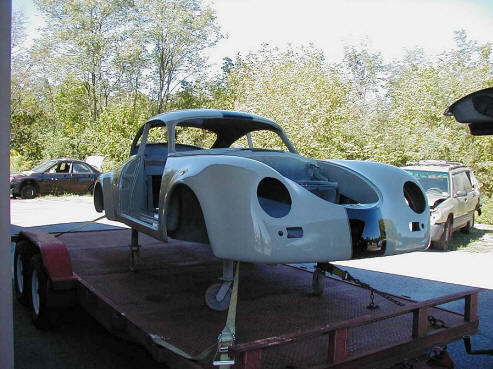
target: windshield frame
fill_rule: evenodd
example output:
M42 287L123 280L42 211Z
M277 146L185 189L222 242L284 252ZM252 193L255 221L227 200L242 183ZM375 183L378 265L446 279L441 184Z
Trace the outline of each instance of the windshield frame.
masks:
M56 165L57 161L52 159L43 162L30 170L33 172L38 173L43 173L55 165Z
M442 190L440 193L445 196L450 196L451 192L451 180L450 176L448 172L436 171L429 170L409 169L405 170L414 177L418 181L425 191L426 193L430 192L430 189L435 188ZM447 188L448 189L444 190L443 185L438 186L438 183L431 184L430 182L424 181L424 179L429 180L438 179L442 179L442 178L446 179Z

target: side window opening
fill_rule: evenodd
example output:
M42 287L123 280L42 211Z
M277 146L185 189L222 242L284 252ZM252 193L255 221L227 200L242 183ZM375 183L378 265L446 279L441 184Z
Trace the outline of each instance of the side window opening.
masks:
M87 166L81 163L73 163L73 171L71 171L75 174L91 174L92 172Z
M255 149L263 150L282 151L289 151L279 135L276 132L268 130L251 131L250 134L254 150ZM241 148L248 149L249 145L247 135L244 135L234 142L231 146L233 148Z
M70 173L70 163L66 162L62 162L52 167L48 172L49 173Z

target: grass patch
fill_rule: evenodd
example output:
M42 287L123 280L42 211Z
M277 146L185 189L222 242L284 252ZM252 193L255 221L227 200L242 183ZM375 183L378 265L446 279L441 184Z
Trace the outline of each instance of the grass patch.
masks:
M453 238L449 245L449 251L464 251L469 252L484 253L493 252L493 230L473 228L470 234L464 234L460 231L454 232Z

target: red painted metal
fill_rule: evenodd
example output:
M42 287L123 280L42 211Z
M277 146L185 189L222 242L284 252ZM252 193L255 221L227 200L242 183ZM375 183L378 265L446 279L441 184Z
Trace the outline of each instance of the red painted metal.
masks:
M42 256L43 264L53 282L59 282L75 280L75 276L73 275L72 266L69 254L64 243L50 234L40 230L36 230L32 231L21 231L20 236L26 238L39 248L41 256Z
M477 288L468 288L466 290L440 297L414 303L409 305L397 307L392 310L362 316L353 319L327 324L318 328L306 330L289 334L257 340L244 344L238 344L233 346L233 351L238 352L263 349L290 343L298 342L303 339L319 336L340 329L347 328L345 329L353 328L388 319L416 311L423 308L428 308L461 299L466 299L466 313L469 308L469 318L471 322L478 322L477 313L473 313L477 310L477 295L481 289ZM474 306L468 308L469 305ZM467 315L464 318L466 321Z
M239 360L238 366L239 364L239 369L260 369L261 367L261 357L262 351L259 350L255 351L241 352Z
M465 307L464 320L468 322L474 321L478 320L478 313L477 315L478 307L478 296L477 294L473 294L465 297Z
M419 338L427 336L428 322L428 307L422 307L413 311L413 319L412 338Z
M328 362L336 364L342 362L346 359L347 353L347 347L348 329L342 328L329 332L328 358Z

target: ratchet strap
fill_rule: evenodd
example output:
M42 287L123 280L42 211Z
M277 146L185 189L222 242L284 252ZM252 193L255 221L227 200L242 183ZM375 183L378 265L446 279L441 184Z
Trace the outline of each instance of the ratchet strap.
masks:
M212 345L199 354L197 355L191 355L187 353L175 346L166 341L165 339L158 335L150 334L151 340L158 345L163 347L180 356L186 359L194 361L199 361L204 359L212 352L213 352L217 345L215 344Z
M217 366L221 369L226 369L235 364L234 359L229 356L229 350L235 341L235 324L236 316L237 298L238 290L239 268L240 263L237 261L231 296L230 304L229 306L226 324L218 338L218 342L216 354L213 362L213 366ZM216 360L218 355L220 360Z
M237 262L231 295L230 303L227 317L226 324L219 336L217 344L214 344L197 355L191 355L187 353L166 341L163 337L154 334L150 334L150 337L154 343L165 348L178 355L189 360L196 361L204 360L209 355L216 349L216 353L214 356L213 365L223 369L229 368L236 362L229 355L229 349L233 344L235 340L235 328L236 310L238 289L239 269L239 262Z
M67 233L69 233L82 228L90 224L98 221L106 217L106 215L103 215L93 220L85 222L84 223L69 230L68 231L60 232L54 235L55 238Z

